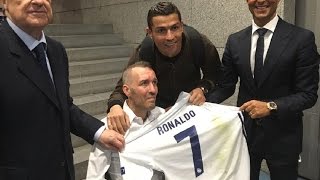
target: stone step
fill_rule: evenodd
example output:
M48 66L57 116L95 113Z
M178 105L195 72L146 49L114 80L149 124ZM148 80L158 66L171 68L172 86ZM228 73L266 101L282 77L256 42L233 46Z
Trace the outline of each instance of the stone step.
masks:
M93 94L100 93L108 91L113 91L117 82L118 82L121 77L122 73L115 73L113 74L108 74L85 77L77 78L70 79L70 89L71 95L73 98L75 96L79 96L87 94Z
M112 92L102 92L104 93L90 94L82 96L74 97L73 96L73 100L74 104L78 105L79 108L88 113L94 116L97 115L101 114L106 113L107 101L111 93Z
M124 57L129 57L132 52L132 47L125 45L119 45L115 46L99 46L95 47L75 48L66 48L69 60L70 61L84 61L96 59L96 60L103 59L117 58Z
M86 76L90 76L100 74L108 74L118 72L122 72L122 71L126 66L128 62L129 57L125 57L123 58L118 58L108 59L96 60L82 61L78 62L74 61L69 63L69 77L72 78L78 78Z
M44 30L46 34L50 36L69 35L73 35L98 34L113 33L113 28L112 24L49 24Z
M86 176L88 163L88 160L84 161L80 163L74 165L75 167L75 180L86 180Z
M80 147L74 148L74 152L73 157L74 157L75 175L75 179L77 180L81 180L86 178L87 167L88 165L89 154L91 150L92 146L89 144L85 145Z
M92 146L91 144L87 144L79 147L74 148L75 154L74 152L73 158L74 156L74 164L77 164L82 162L88 160L89 155L91 148L92 150Z
M76 180L85 179L86 175L88 162L89 156L89 154L92 148L92 145L87 143L87 142L80 138L72 134L71 133L72 142L74 149L74 153L73 155L75 168L75 172ZM100 120L106 116L106 114L99 114L101 115L96 115L95 117Z
M52 36L50 37L60 42L64 45L65 48L69 48L86 47L100 46L113 45L119 45L123 43L123 39L117 34L96 34L92 35L79 35L59 36Z

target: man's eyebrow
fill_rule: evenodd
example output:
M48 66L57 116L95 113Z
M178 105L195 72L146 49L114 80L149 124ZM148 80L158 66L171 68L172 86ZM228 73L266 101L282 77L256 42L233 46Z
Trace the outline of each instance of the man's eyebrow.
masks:
M178 22L170 26L159 26L155 28L157 29L168 28L181 24Z
M150 80L144 79L142 80L141 81L140 79L139 84L141 83L148 82Z

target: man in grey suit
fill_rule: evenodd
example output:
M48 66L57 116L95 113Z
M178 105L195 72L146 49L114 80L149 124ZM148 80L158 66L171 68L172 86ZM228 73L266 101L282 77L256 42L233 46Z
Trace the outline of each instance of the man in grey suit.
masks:
M51 0L5 0L4 5L7 18L0 27L0 119L1 123L0 128L0 180L74 180L73 153L70 134L71 132L83 138L91 144L95 141L99 143L104 147L116 150L122 149L124 142L123 136L111 130L106 130L103 123L82 111L74 105L69 93L68 66L68 59L64 47L58 42L44 35L43 28L52 20Z
M225 99L233 94L239 77L240 83L237 105L242 107L239 108L245 111L245 126L248 137L248 144L250 156L251 172L251 180L259 180L259 173L262 160L265 159L269 168L272 180L290 180L297 179L298 158L302 150L302 122L303 110L311 107L316 103L319 78L318 70L319 66L319 56L315 42L314 34L310 30L303 29L288 23L277 16L276 10L280 0L247 0L248 7L253 16L253 20L252 25L240 31L229 36L222 60L224 71L224 81L223 85L225 89L222 94L212 94L212 96L219 96Z

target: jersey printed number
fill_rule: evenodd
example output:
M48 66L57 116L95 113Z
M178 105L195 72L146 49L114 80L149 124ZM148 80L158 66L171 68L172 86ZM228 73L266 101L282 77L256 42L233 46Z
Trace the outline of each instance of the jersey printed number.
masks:
M201 175L204 171L203 167L203 163L202 159L201 150L200 144L198 136L197 131L194 125L175 135L174 137L177 142L178 143L189 136L190 137L190 141L193 158L194 168L196 178L197 177Z

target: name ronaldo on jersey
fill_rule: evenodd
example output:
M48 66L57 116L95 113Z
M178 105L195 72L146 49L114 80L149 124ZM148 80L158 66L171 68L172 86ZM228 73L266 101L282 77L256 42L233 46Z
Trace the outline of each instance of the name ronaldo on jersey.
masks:
M188 111L190 112L185 113L177 118L173 120L167 122L157 127L158 134L161 135L179 126L188 121L192 118L196 116L196 113L192 110Z

